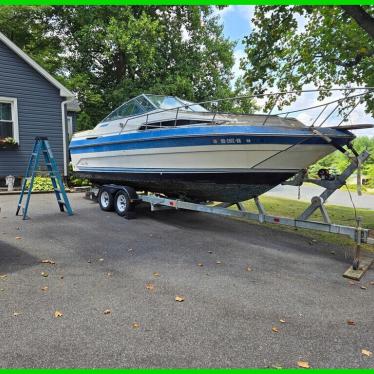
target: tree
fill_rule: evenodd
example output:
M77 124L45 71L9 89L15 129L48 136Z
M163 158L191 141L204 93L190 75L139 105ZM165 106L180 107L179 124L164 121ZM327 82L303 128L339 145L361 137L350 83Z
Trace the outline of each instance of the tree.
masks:
M274 87L281 91L301 91L303 86L311 84L319 88L330 89L333 85L346 86L352 85L367 86L374 86L374 6L343 6L339 7L323 6L256 6L253 21L254 29L244 40L246 56L241 62L241 68L246 71L244 77L247 87L258 93L262 93L265 89ZM374 114L374 105L373 94L365 97L367 110ZM300 28L298 22L301 19L305 21L305 26ZM321 93L320 98L326 97L330 93ZM296 98L293 96L289 101Z
M48 18L46 15L46 7L34 6L36 7L16 7L2 6L0 9L0 31L3 33L32 58L45 68L49 72L54 75L61 69L62 63L59 55L62 51L60 39L55 35L48 34L49 29Z
M142 92L177 95L192 101L200 101L234 95L231 87L234 43L223 37L223 28L218 21L218 17L213 14L214 7L204 6L128 6L79 6L75 7L55 6L39 8L27 7L9 8L0 8L0 28L20 46L68 87L77 93L82 109L79 119L80 129L91 128L122 102ZM19 20L16 31L7 26L11 18Z

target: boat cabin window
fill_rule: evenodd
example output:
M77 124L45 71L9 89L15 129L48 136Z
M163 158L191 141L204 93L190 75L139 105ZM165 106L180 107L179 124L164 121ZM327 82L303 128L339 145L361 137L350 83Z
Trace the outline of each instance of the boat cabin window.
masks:
M168 128L178 126L194 125L201 124L207 124L211 123L210 121L202 120L198 120L190 119L192 120L181 119L176 120L178 121L173 120L158 122L149 123L140 127L139 130L150 130L160 128Z

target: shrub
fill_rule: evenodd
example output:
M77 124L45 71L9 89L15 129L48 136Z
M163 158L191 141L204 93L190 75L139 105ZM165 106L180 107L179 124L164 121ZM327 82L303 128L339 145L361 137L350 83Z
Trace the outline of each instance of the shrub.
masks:
M34 179L33 187L32 191L53 191L53 186L50 177L38 176L37 175ZM26 185L27 187L28 189L30 184L30 183L28 180Z
M90 186L91 184L89 180L87 179L82 179L75 176L71 164L69 164L68 173L68 182L69 186L75 187L86 186Z

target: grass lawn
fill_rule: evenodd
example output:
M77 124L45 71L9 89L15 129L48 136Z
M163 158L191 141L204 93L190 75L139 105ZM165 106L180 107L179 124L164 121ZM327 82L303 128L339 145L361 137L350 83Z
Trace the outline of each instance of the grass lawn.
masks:
M309 203L305 202L292 200L288 199L263 196L260 199L267 213L272 215L295 218L305 210ZM326 207L331 219L333 223L349 226L355 226L356 224L353 208L329 205ZM327 233L311 230L301 229L297 229L299 233L307 237L313 238L318 240L337 243L346 246L351 246L355 243L351 239L345 236L341 235ZM357 209L357 215L363 218L362 223L363 227L374 230L374 213L372 210L364 209ZM246 208L251 211L257 211L256 207L254 202L250 200L245 203ZM294 231L294 228L278 225L268 224L279 229L287 231ZM316 221L323 221L321 215L318 210L310 219ZM374 253L374 246L366 244L361 247Z

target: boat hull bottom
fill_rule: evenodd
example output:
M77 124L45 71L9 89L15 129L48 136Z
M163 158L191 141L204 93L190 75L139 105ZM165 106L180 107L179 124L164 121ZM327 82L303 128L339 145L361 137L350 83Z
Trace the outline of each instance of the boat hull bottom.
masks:
M110 184L117 184L130 186L139 191L147 191L157 193L162 193L170 197L188 199L201 202L205 201L238 202L250 199L260 195L264 193L293 176L296 172L291 171L287 172L265 172L197 173L100 173L76 171L75 176L88 179L93 183L97 185Z

